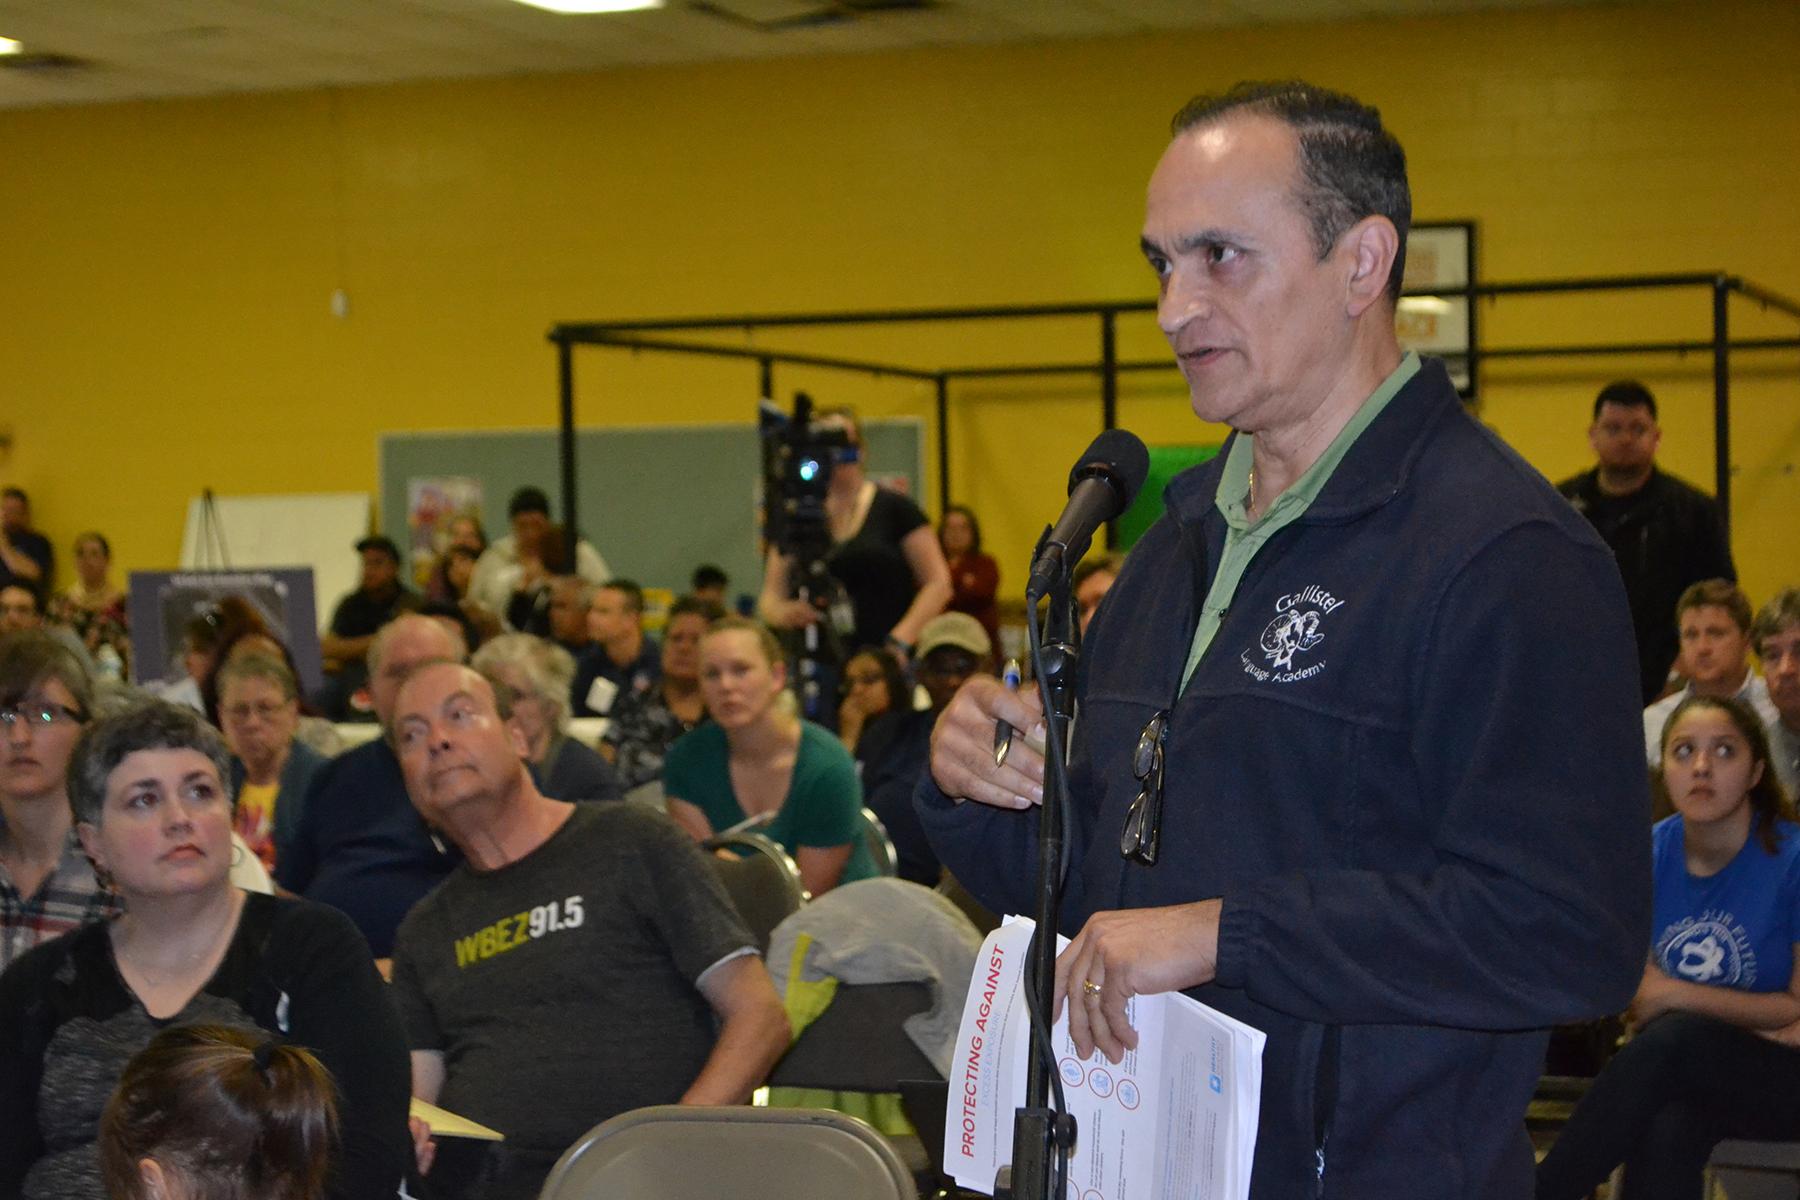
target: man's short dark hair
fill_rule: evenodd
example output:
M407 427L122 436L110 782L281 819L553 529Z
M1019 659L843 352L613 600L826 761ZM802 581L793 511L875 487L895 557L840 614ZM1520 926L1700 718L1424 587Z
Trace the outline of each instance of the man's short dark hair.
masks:
M1071 587L1078 590L1088 579L1100 574L1118 575L1122 569L1124 558L1121 554L1111 552L1084 559L1078 564L1071 578Z
M28 495L22 488L15 486L8 486L0 490L0 498L16 499L22 504L29 508L30 502Z
M392 539L382 535L372 535L360 539L354 546L359 553L375 550L386 556L397 566L401 560L399 548Z
M1385 290L1391 304L1400 299L1411 216L1411 202L1404 149L1382 124L1379 111L1348 95L1296 80L1239 82L1225 92L1195 96L1174 116L1171 129L1175 137L1238 112L1271 117L1289 125L1297 135L1302 181L1296 197L1310 225L1317 254L1323 261L1346 230L1365 217L1380 215L1392 223L1398 234L1398 247Z
M642 586L630 579L615 578L599 586L599 590L611 590L617 592L623 596L631 613L641 615L644 607L644 594Z
M1653 394L1643 383L1635 380L1622 380L1607 384L1599 393L1593 405L1593 420L1598 421L1603 407L1608 404L1629 408L1642 408L1647 410L1652 421L1657 419L1657 406Z
M723 618L726 614L724 608L712 600L692 595L687 595L676 599L669 609L667 620L672 623L678 617L693 615L701 616L709 625Z
M523 513L537 513L549 516L550 506L547 494L539 487L528 485L517 489L508 503L508 518L515 517Z
M1748 598L1735 582L1720 577L1697 582L1686 589L1678 599L1675 615L1678 626L1682 616L1690 610L1703 607L1718 607L1727 611L1742 634L1750 634L1753 621L1753 614Z
M0 585L0 592L15 589L24 593L30 598L35 612L40 616L46 615L45 603L42 595L36 586L30 582L19 578L15 578Z
M708 563L697 566L692 574L690 588L695 591L714 587L723 588L728 585L728 577L725 571L717 565Z

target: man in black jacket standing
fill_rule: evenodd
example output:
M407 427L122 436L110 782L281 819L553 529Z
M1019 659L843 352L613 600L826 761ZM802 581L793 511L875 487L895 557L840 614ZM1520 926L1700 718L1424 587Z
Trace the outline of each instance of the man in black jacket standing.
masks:
M1599 462L1593 469L1559 483L1558 490L1594 525L1617 559L1631 609L1638 650L1643 700L1647 706L1662 693L1679 648L1674 617L1676 602L1687 587L1706 578L1737 579L1724 525L1714 498L1655 467L1654 456L1660 440L1656 401L1647 387L1636 381L1617 381L1602 389L1595 402L1589 439Z
M1084 640L1069 771L1070 853L1055 984L1077 1052L1120 1062L1137 1044L1129 1000L1178 989L1266 1032L1251 1200L1509 1200L1530 1194L1533 1156L1522 1118L1543 1064L1550 1026L1620 1009L1641 979L1649 937L1650 878L1640 717L1626 600L1607 547L1534 470L1469 416L1441 363L1402 351L1393 329L1411 207L1403 151L1372 108L1303 83L1247 84L1185 107L1149 186L1141 247L1159 282L1158 320L1188 381L1195 416L1235 430L1218 457L1176 477L1164 492L1165 513L1134 546ZM944 865L994 912L1029 911L1043 775L1033 696L981 678L965 683L934 729L930 773L914 800ZM995 718L1027 733L995 754Z

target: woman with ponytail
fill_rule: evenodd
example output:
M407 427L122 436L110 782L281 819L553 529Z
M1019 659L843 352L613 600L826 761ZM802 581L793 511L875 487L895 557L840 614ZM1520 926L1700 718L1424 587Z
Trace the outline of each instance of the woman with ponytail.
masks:
M215 1024L166 1028L129 1062L102 1117L99 1145L101 1174L110 1200L319 1200L323 1197L337 1121L334 1084L329 1073L309 1051L257 1033Z

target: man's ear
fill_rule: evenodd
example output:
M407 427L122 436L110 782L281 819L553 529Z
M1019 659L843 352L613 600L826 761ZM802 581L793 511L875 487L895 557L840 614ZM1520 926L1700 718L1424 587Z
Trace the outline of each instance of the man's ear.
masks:
M1346 310L1351 317L1359 317L1371 306L1384 298L1390 273L1399 252L1400 242L1396 227L1384 216L1370 216L1362 219L1343 234L1340 240L1340 251L1347 253L1351 270L1346 287Z

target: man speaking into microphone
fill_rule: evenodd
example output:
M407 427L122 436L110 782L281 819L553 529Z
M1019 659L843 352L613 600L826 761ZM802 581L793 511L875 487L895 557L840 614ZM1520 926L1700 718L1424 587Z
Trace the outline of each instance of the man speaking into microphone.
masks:
M1128 997L1180 989L1268 1033L1252 1196L1515 1198L1530 1194L1533 1159L1523 1121L1552 1025L1621 1010L1642 975L1649 922L1649 851L1634 641L1624 594L1608 549L1538 474L1468 415L1440 363L1401 351L1394 326L1411 205L1403 151L1372 107L1306 84L1247 84L1187 104L1149 184L1141 247L1159 282L1158 319L1187 379L1196 416L1235 430L1219 457L1176 478L1164 493L1167 513L1135 547L1087 633L1070 770L1073 811L1057 988L1079 1048L1117 1058L1137 1041L1124 1016ZM983 679L967 684L940 719L918 805L942 861L995 911L1031 912L1042 763L1022 737L996 766L995 721L1029 730L1042 719L1034 698Z

